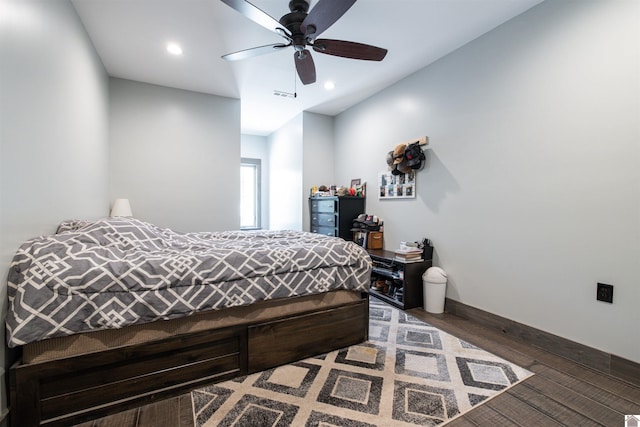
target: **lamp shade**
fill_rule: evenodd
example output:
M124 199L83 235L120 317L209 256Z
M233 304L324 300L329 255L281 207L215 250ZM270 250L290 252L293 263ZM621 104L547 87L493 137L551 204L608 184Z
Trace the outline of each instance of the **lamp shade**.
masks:
M128 199L119 198L114 200L110 214L111 217L132 217L132 212L131 207Z

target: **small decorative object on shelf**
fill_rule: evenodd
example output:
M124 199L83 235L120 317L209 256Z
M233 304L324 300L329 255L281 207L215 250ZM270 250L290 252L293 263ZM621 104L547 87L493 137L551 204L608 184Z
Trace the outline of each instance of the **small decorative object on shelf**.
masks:
M309 197L335 197L333 196L346 197L350 196L355 197L365 197L366 183L362 183L352 187L348 187L332 185L331 186L321 185L319 187L314 185L310 189Z
M365 197L366 195L366 184L365 182L361 182L361 179L352 179L351 182L350 186L348 190L350 196L357 197Z
M341 186L336 189L336 195L342 197L348 196L349 194L349 188L342 186Z
M311 189L310 193L310 197L315 197L334 196L331 192L330 188L325 185L320 185L319 187L313 186Z

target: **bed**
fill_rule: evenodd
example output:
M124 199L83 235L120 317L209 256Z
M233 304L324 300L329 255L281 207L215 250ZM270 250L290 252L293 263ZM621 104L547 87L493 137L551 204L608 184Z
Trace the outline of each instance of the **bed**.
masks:
M76 221L63 223L55 235L38 237L22 245L11 264L8 282L9 307L6 320L7 344L21 353L18 361L10 367L10 417L12 426L65 425L79 423L189 391L202 385L252 373L361 342L368 338L368 288L372 263L365 250L349 241L310 233L286 231L195 233L179 233L132 218L107 218L96 221Z

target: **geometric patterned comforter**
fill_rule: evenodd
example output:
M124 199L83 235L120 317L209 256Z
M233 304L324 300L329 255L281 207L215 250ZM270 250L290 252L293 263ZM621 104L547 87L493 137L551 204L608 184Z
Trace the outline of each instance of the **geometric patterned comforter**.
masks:
M190 233L180 233L131 218L116 217L82 223L53 235L35 238L20 246L11 265L8 280L9 307L6 320L8 346L13 347L49 338L108 328L121 328L129 325L185 316L198 312L248 304L263 300L321 293L337 289L368 291L371 261L365 250L356 244L337 238L297 231L241 231Z

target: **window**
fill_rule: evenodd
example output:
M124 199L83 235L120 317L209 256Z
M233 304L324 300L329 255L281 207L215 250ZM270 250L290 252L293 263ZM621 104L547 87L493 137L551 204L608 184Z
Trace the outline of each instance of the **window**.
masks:
M257 229L261 228L260 216L261 218L260 187L261 165L260 159L241 158L241 210L240 229Z

